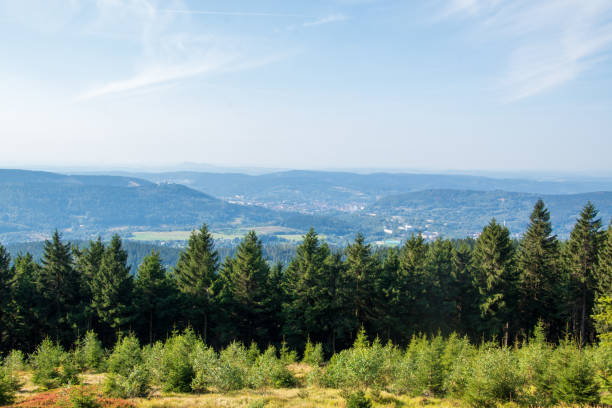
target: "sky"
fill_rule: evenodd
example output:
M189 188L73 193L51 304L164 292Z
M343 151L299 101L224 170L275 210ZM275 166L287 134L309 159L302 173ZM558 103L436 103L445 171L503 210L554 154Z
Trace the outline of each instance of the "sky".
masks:
M0 167L57 166L168 166L187 162L219 165L317 169L376 168L443 170L590 172L612 174L612 0L426 0L191 1L165 0L0 0Z

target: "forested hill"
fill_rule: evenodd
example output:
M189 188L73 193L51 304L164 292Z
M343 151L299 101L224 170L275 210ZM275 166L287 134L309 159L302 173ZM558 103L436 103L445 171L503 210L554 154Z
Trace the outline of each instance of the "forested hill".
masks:
M442 190L427 190L383 197L366 209L368 216L376 219L396 234L407 228L404 232L419 231L433 233L437 231L440 235L462 237L480 231L480 226L484 225L494 218L506 224L512 233L522 233L526 228L533 205L541 197L550 210L552 223L555 233L564 238L568 236L583 206L590 200L600 211L600 217L607 224L612 216L612 192L594 192L579 194L561 194L551 195L498 191Z
M75 239L89 239L100 234L104 236L114 232L128 232L133 230L168 229L192 230L205 222L213 228L236 227L251 227L257 225L281 225L306 231L311 225L323 229L327 221L290 213L281 213L261 207L232 204L179 184L165 183L158 184L132 177L103 176L67 176L53 173L12 170L0 170L0 241L13 242L42 238L57 228L66 236Z
M123 173L157 182L176 182L207 193L216 197L233 198L270 206L291 206L307 200L314 204L303 208L315 212L318 206L324 209L333 206L340 207L355 204L370 203L383 196L432 189L447 189L489 191L499 190L540 194L572 194L596 191L612 191L612 179L595 179L540 181L525 179L504 179L478 176L462 175L387 173L360 174L343 172L303 171L296 170L271 173L256 176L234 173L181 172L151 173Z

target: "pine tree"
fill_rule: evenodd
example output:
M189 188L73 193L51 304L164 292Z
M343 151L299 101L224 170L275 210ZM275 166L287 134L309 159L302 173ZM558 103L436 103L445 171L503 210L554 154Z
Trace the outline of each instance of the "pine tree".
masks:
M141 324L145 330L140 331L146 333L149 343L153 343L154 339L160 339L171 330L171 324L175 316L174 305L176 304L177 296L175 286L173 282L168 276L166 271L163 266L159 251L152 250L150 254L144 258L138 269L138 274L135 283L136 315L139 316L139 321L146 324Z
M536 203L530 217L530 223L524 236L520 242L518 252L519 284L519 314L521 318L521 328L534 328L538 321L547 318L549 324L557 320L558 308L557 304L559 292L557 288L560 278L560 274L558 269L559 245L556 235L552 235L552 228L549 211L545 207L544 202L540 199Z
M96 313L92 306L91 300L94 288L92 286L99 273L102 260L105 251L105 247L100 237L95 241L90 241L88 247L82 250L77 246L72 249L75 257L75 266L81 277L82 284L81 291L83 296L86 300L85 313L87 324L87 328L90 329L98 325Z
M99 272L92 278L92 306L101 322L105 324L120 336L122 330L129 329L129 325L133 319L133 294L134 285L133 278L130 274L130 268L127 264L127 253L122 247L121 238L115 234L106 248L102 257Z
M43 335L46 330L40 318L40 314L43 307L43 302L36 286L36 277L38 276L39 266L34 260L31 254L27 253L26 254L17 256L14 261L14 277L10 284L11 295L10 302L6 310L10 318L6 322L6 329L9 334L9 348L30 351L43 340Z
M597 218L598 212L592 203L588 202L583 209L570 235L570 239L567 243L565 253L572 280L573 297L578 300L574 306L574 320L579 323L579 335L582 343L594 337L594 333L590 316L593 306L595 294L597 287L596 273L598 266L598 260L599 252L604 236L601 230L601 219Z
M438 239L430 245L426 260L426 271L424 293L424 299L422 304L426 305L422 312L426 332L431 333L438 331L449 334L459 328L456 297L458 288L457 283L457 274L453 247L450 241L446 240Z
M205 342L207 340L209 317L211 313L211 291L217 277L218 265L218 254L214 247L214 240L208 229L207 225L203 224L200 230L192 232L186 250L181 253L179 260L173 272L177 287L184 296L187 318L196 329L201 328Z
M612 221L611 221L603 239L603 242L598 254L598 263L596 272L596 289L599 296L604 295L612 296Z
M365 238L359 233L356 237L354 242L346 247L345 252L346 257L345 268L346 283L352 300L351 313L354 317L355 321L355 333L359 327L364 327L372 333L375 329L375 325L378 318L377 310L379 310L378 306L381 301L382 294L378 291L380 275L379 266L375 258L373 257L370 244L365 244Z
M37 284L38 290L44 301L41 319L45 322L48 328L46 333L54 335L56 339L64 344L70 344L75 340L84 317L82 311L82 300L80 292L81 282L74 266L70 243L63 244L57 229L50 240L45 241L41 267L38 271Z
M337 281L342 267L339 259L333 257L327 244L321 241L315 231L311 228L296 249L296 254L284 273L284 289L286 296L286 300L283 306L284 326L283 331L291 348L302 348L307 337L316 342L324 342L329 349L334 349L337 339L338 331L344 324L336 320L343 317L336 313L340 299Z
M417 235L412 235L410 239L406 241L400 250L399 255L399 268L397 286L399 294L399 301L396 306L396 309L399 314L398 319L401 323L403 327L399 328L399 332L404 336L408 336L412 333L423 331L424 325L421 316L421 312L426 306L428 302L425 290L426 281L425 283L427 255L428 247L421 234Z
M219 309L225 317L221 320L226 324L219 327L219 332L226 336L231 333L235 339L239 339L246 343L255 342L261 344L267 343L274 334L273 332L277 311L273 309L273 300L269 285L270 269L263 255L262 243L254 231L250 231L238 246L233 259L225 263L219 278L219 285L214 286L218 293Z
M11 317L8 308L11 298L11 285L14 273L10 263L10 256L4 247L0 244L0 351L7 348L5 346L10 340L10 333L5 330L8 326L8 323Z
M489 335L504 333L504 343L508 344L509 334L509 325L513 315L516 282L514 262L514 250L510 237L509 231L506 227L498 224L494 218L484 229L476 242L472 258L472 262L475 274L475 283L480 295L479 304L484 332Z

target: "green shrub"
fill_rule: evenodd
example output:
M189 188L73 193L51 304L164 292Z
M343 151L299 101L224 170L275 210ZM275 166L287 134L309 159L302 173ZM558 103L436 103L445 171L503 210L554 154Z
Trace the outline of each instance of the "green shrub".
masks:
M310 342L309 338L305 346L304 355L302 361L303 362L310 365L314 367L320 366L323 363L324 359L322 346L321 342L314 345Z
M601 343L592 349L592 358L597 374L599 385L602 392L602 396L601 403L607 405L612 405L612 342L605 343Z
M0 406L9 405L14 401L15 397L15 392L20 388L20 384L16 376L13 375L12 371L8 368L4 366L0 366Z
M398 362L393 374L392 389L401 393L405 392L413 395L432 394L439 394L442 392L446 375L446 371L443 361L443 356L445 352L445 340L440 336L436 336L430 341L424 336L413 337L403 357L397 360Z
M283 341L281 345L280 354L280 359L286 364L291 364L297 362L298 360L297 352L294 350L290 350L287 346L285 341Z
M164 344L159 341L151 345L147 345L142 348L142 357L144 366L146 367L150 374L152 383L157 385L161 385L162 381L162 362L164 350Z
M48 389L55 388L65 384L78 384L78 368L69 354L65 352L61 346L53 343L48 337L40 344L36 350L30 357L30 361L33 371L32 381L36 384L40 385Z
M518 366L520 374L524 379L528 387L525 397L530 405L545 406L553 404L555 401L553 397L553 388L556 381L555 373L551 365L553 349L550 345L546 343L543 327L540 323L536 328L534 335L529 341L516 351L518 360Z
M556 400L569 404L589 404L596 405L599 401L599 386L597 382L594 364L588 357L588 353L565 341L556 349L554 354L553 367L556 373L556 382L553 389L553 394Z
M151 391L151 375L147 368L143 365L134 366L127 375L124 375L112 373L107 375L103 387L103 392L111 397L120 398L124 398L147 397Z
M99 408L102 406L98 400L96 395L81 388L75 388L70 391L68 398L65 404L57 404L63 406L70 408Z
M471 406L482 407L492 407L500 403L511 401L516 401L523 386L524 382L518 370L518 364L515 354L508 347L500 348L486 345L481 348L473 361L471 372L467 380L463 397Z
M112 352L107 361L107 368L109 372L106 377L103 388L104 392L112 397L123 398L143 397L148 396L151 390L152 375L144 361L143 352L137 339L131 334L120 339L115 345Z
M333 356L330 361L321 380L324 385L331 388L352 389L356 389L379 388L385 386L387 381L385 369L385 352L377 338L371 346L364 334L363 330L357 337L353 348L341 351Z
M350 394L347 398L346 408L372 408L372 403L365 395L363 391L359 390Z
M182 334L175 333L166 341L163 350L161 365L161 378L163 391L186 392L191 391L191 387L195 374L190 355L196 345L199 341L192 329L188 329Z
M216 376L218 372L219 360L216 352L211 348L207 346L202 342L198 342L195 346L191 354L191 361L195 376L194 377L191 384L191 390L198 392L204 392L208 391L209 387L216 385Z
M233 342L219 354L219 362L216 375L214 381L214 385L222 391L238 390L244 388L247 384L247 377L250 366L247 351L241 343Z
M257 359L261 354L261 353L258 346L256 342L251 342L251 343L248 350L247 351L247 357L250 363L250 364L254 364Z
M25 370L25 358L23 352L19 350L11 350L5 359L2 365L7 368L10 372L14 372L21 371Z
M127 377L135 366L143 365L143 356L138 339L132 334L131 334L120 339L115 345L112 352L107 361L107 369L109 373L118 374Z
M105 353L102 344L95 333L94 331L89 330L84 337L77 339L76 346L73 352L73 358L77 366L81 371L92 370L97 372L103 370L103 368Z
M264 353L259 356L249 371L248 380L249 387L254 388L260 388L268 386L276 388L282 388L291 387L296 384L296 380L292 373L287 368L285 363L276 356L276 349L271 345Z
M459 338L455 335L451 335L447 340L445 349L442 358L442 363L445 371L445 375L443 389L445 393L457 397L461 397L464 393L467 382L471 372L473 359L477 352L475 347L471 344L467 338Z

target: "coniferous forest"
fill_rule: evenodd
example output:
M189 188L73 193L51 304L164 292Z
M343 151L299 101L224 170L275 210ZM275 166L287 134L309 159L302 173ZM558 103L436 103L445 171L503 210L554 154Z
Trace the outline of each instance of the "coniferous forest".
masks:
M612 365L611 349L597 344L609 341L612 324L612 225L606 229L591 202L584 206L567 241L559 241L552 231L549 213L541 199L535 204L527 231L519 241L511 240L509 230L493 218L476 239L426 241L417 234L397 248L374 248L359 234L343 250L333 250L312 230L305 235L289 264L269 264L263 254L263 244L254 232L246 234L232 257L220 259L206 224L192 234L176 265L167 271L158 252L152 251L134 272L127 264L127 254L118 235L107 243L97 240L84 247L72 246L56 232L46 244L40 263L27 253L11 257L0 245L0 349L7 364L29 354L28 362L50 389L70 376L70 367L97 368L103 364L110 374L106 386L121 397L144 395L149 384L160 384L165 390L192 391L291 386L297 381L285 366L301 358L313 366L307 381L334 388L374 390L370 398L380 398L380 390L432 395L458 395L470 404L486 406L493 402L517 401L541 406L558 402L597 403L609 393ZM361 391L347 395L348 400L367 399ZM225 367L225 360L235 371L211 374ZM69 364L64 350L72 350ZM564 375L555 378L551 370Z

